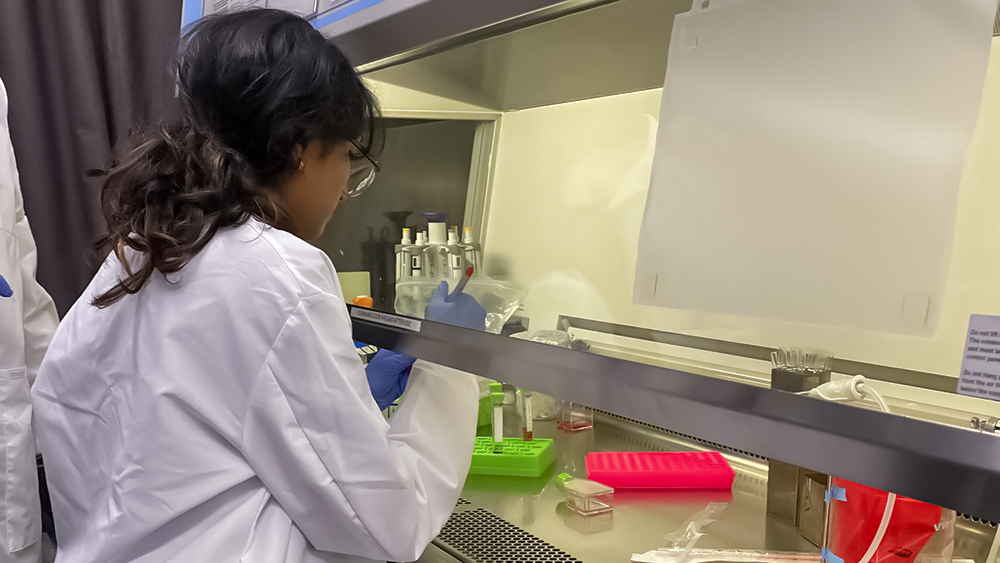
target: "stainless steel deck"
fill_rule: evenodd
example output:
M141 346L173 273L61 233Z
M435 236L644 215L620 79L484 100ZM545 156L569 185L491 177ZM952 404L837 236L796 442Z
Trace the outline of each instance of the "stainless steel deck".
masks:
M483 508L585 563L629 561L632 554L654 549L664 544L663 535L676 530L690 517L711 502L724 502L728 504L720 519L708 527L697 546L703 548L793 550L819 553L819 548L802 539L791 527L768 517L765 508L767 461L750 455L718 448L648 426L598 412L593 430L570 434L556 430L552 422L536 422L535 436L554 438L557 455L554 465L538 479L470 476L461 495L469 502L456 506L456 512ZM584 457L590 451L688 451L714 449L722 452L737 474L732 491L616 491L614 499L615 507L612 515L583 518L568 510L561 495L554 486L554 476L563 472L585 477ZM992 540L993 528L960 519L955 555L983 562ZM440 543L428 550L421 562L472 561L477 559L452 553Z

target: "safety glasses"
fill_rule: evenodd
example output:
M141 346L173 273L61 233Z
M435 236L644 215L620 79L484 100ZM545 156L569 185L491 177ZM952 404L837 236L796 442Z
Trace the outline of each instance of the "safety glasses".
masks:
M359 145L357 141L352 141L354 148L351 154L351 166L346 193L346 197L356 197L360 195L369 188L374 181L377 174L381 169L379 162L371 156Z

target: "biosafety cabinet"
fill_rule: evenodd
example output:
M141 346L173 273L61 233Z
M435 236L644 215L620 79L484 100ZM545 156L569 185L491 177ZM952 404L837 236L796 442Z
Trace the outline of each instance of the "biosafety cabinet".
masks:
M444 213L446 224L470 229L480 275L522 288L526 294L500 334L479 333L428 322L396 326L353 311L356 338L595 410L592 430L565 433L552 421L536 421L535 435L554 438L556 461L538 478L471 476L454 514L424 561L625 561L668 544L666 538L712 502L728 505L704 530L696 549L795 551L831 561L865 557L821 550L863 513L842 513L839 532L823 524L860 494L842 483L893 493L899 515L917 501L945 508L935 529L949 528L948 513L955 511L953 558L993 562L996 522L1000 520L1000 403L975 396L976 378L958 376L992 357L990 315L1000 314L999 172L994 162L1000 127L1000 39L978 50L986 69L981 95L963 97L968 131L945 206L932 288L857 307L836 300L864 293L894 271L882 262L845 266L891 237L899 218L917 205L904 197L870 204L835 200L839 216L867 216L865 224L839 225L810 199L813 182L801 186L802 216L761 212L760 203L785 197L747 184L711 204L728 217L745 210L734 242L749 248L838 228L869 228L862 244L845 235L805 261L776 249L771 262L717 254L710 232L677 228L693 201L653 198L651 186L700 158L695 149L718 146L717 168L738 167L726 128L740 117L722 100L718 120L692 125L704 138L674 144L665 128L685 127L684 114L665 110L690 82L670 82L673 68L700 69L676 51L712 48L710 21L692 35L672 38L676 16L752 2L669 0L466 2L436 0L409 4L353 25L349 18L323 29L354 61L381 101L385 134L381 173L370 192L344 203L321 243L345 278L345 297L369 292L378 311L397 313L396 255L404 226L414 233L427 227L426 213ZM718 451L737 473L732 490L618 490L612 512L597 520L569 511L554 479L561 472L586 477L585 455L602 451ZM642 297L698 279L680 274L704 267L706 289L730 291L705 307ZM657 275L645 280L646 262L661 246L688 259L689 269L668 260ZM922 560L919 545L867 557L869 561ZM878 532L886 494L856 529ZM564 331L566 347L530 341L537 331ZM852 120L833 102L818 113L842 122ZM654 201L676 206L670 219L650 213ZM919 21L865 31L899 35ZM900 327L867 322L884 309ZM793 169L814 157L806 148L784 166ZM670 238L648 238L665 221L675 228ZM808 393L825 381L842 382L837 390ZM783 288L774 304L757 309L773 288ZM762 146L781 131L757 127ZM800 271L811 259L820 275ZM849 383L857 374L865 377L861 389ZM804 115L801 127L821 127ZM733 552L713 560L740 560Z

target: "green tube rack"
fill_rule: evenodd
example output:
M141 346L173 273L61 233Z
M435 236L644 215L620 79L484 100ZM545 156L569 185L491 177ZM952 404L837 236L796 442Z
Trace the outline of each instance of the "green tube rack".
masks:
M520 438L505 438L496 449L491 437L478 436L476 442L469 474L480 475L530 477L538 477L555 461L555 451L552 439L540 438L526 442Z

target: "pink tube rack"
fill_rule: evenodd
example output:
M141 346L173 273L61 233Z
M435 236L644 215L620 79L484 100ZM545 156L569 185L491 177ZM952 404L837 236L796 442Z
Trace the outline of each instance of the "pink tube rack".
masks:
M618 489L731 489L736 474L723 456L717 452L592 452L586 455L587 478Z

